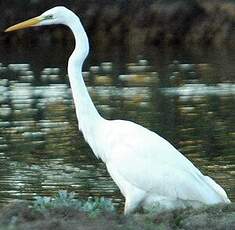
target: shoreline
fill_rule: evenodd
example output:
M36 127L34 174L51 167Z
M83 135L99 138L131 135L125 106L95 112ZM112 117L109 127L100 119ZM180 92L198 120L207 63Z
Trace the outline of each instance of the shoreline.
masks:
M45 229L43 230L55 229L59 230L82 229L87 230L100 229L104 230L108 229L119 230L125 229L134 230L175 229L189 229L191 230L196 229L232 229L235 225L235 204L233 203L226 205L205 206L204 208L196 209L192 209L192 208L161 212L157 214L153 213L145 214L136 213L127 217L120 214L109 212L100 212L95 214L78 211L77 209L71 206L63 206L63 205L51 208L46 208L41 210L37 210L30 206L29 203L23 202L17 202L19 203L11 204L1 209L0 216L0 229L9 230L7 229L16 230L27 230L31 229L38 230Z

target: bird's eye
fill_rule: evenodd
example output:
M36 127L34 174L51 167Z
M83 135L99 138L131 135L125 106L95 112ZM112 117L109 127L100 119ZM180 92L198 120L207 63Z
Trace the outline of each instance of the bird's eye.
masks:
M53 15L49 15L45 16L45 19L48 20L53 19Z

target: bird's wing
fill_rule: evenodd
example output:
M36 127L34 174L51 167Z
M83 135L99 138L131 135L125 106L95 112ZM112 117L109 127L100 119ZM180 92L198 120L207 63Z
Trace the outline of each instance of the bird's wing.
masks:
M208 184L199 170L185 157L168 142L156 134L136 124L125 122L124 129L120 123L117 129L117 135L110 135L111 146L110 151L109 167L114 169L125 180L134 186L144 191L170 197L182 199L197 200L204 202L208 201L208 196L212 199L216 199L217 194L213 188ZM111 142L112 136L116 136L115 141Z

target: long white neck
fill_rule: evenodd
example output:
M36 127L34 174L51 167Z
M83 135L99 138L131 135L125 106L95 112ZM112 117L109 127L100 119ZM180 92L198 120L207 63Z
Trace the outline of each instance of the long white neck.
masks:
M76 15L71 12L70 19L70 23L67 23L67 26L69 26L73 33L75 37L76 45L75 43L75 48L69 60L68 65L68 73L73 97L79 124L79 129L83 132L84 137L91 147L96 155L98 155L94 149L95 143L96 130L101 121L104 120L99 114L96 109L90 97L84 82L82 75L82 67L83 63L87 56L89 51L89 44L87 36L85 31L79 19Z

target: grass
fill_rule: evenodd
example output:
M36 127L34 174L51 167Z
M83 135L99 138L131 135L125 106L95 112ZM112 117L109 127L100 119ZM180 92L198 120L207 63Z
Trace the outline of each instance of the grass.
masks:
M54 197L37 197L32 203L20 202L11 204L3 208L0 213L0 230L47 230L51 229L64 230L74 230L78 229L87 230L100 229L104 230L109 229L116 230L133 230L190 229L232 229L235 225L235 204L225 205L206 206L199 209L192 209L192 208L167 211L158 214L153 212L147 213L136 213L127 217L124 216L116 211L115 208L110 199L100 198L90 198L86 200L75 199L74 194L62 191Z

